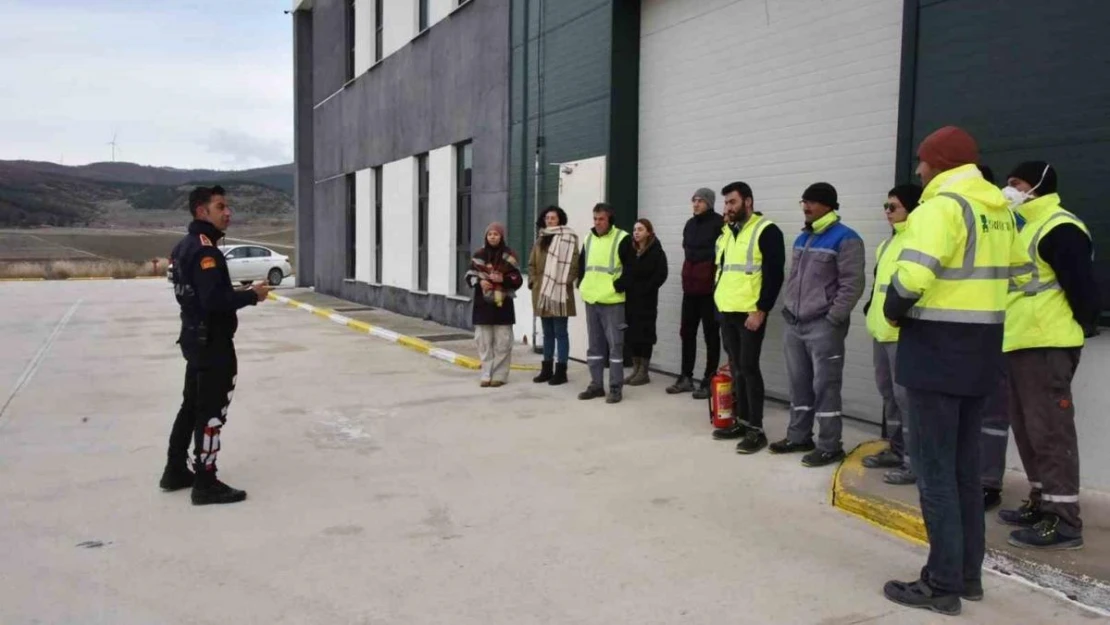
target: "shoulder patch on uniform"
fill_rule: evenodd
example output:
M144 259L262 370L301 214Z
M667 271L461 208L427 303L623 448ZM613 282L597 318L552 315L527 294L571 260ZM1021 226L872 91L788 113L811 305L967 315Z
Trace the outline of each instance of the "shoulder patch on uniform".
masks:
M212 242L205 234L199 234L199 238L201 245L206 246L213 246Z
M216 268L217 264L216 260L214 258L207 256L202 257L200 264L202 270L207 270Z

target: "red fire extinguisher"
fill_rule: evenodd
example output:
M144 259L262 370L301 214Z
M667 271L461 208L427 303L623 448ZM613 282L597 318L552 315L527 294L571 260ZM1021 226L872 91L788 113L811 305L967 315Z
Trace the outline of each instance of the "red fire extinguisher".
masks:
M711 379L709 405L710 419L714 428L725 429L733 427L735 423L735 418L733 408L732 379L728 362L717 371Z

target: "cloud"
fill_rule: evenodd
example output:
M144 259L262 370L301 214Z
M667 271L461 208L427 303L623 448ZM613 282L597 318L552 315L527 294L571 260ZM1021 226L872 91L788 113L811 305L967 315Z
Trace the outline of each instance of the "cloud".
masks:
M69 165L110 159L112 134L117 133L121 159L149 165L214 168L289 162L292 151L292 42L290 18L281 13L288 3L271 0L194 0L175 2L135 2L131 0L9 0L0 23L0 50L18 50L13 62L0 64L0 159L64 160Z
M288 150L287 142L274 139L264 139L248 133L218 129L212 131L204 144L209 152L226 157L225 164L234 167L247 167L283 163L291 161L292 157Z

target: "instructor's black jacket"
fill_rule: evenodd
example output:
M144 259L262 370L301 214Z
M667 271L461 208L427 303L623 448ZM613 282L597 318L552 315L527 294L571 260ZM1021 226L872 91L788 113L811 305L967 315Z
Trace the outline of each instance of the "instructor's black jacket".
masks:
M258 302L254 291L238 291L233 288L224 254L216 245L224 233L209 222L195 220L188 226L188 234L175 245L171 254L176 298L181 308L182 336L194 337L198 334L210 340L217 338L228 340L233 338L238 326L236 310Z

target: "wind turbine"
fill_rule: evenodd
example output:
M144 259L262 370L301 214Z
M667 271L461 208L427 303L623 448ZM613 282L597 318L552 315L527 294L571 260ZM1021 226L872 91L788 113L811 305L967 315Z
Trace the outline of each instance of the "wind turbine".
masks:
M116 158L117 140L117 134L118 133L114 132L112 141L107 144L112 146L112 162L115 162Z

